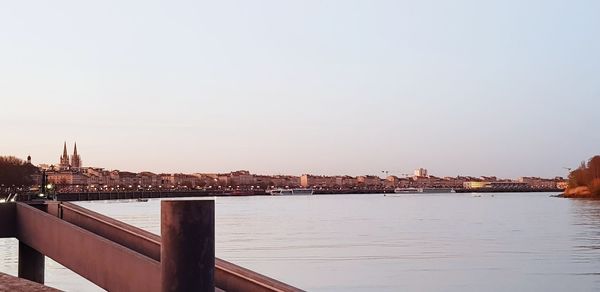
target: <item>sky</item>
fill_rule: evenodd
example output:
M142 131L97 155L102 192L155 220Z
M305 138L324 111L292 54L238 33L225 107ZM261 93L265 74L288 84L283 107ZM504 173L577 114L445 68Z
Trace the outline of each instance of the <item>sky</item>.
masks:
M56 1L2 1L0 12L0 155L32 156L34 163L57 163L65 140L71 153L75 140L84 165L132 171L175 172L225 172L241 169L263 174L289 174L358 175L387 173L400 175L425 166L433 176L494 175L501 177L539 176L550 177L567 174L563 167L572 167L600 152L600 123L597 118L600 102L600 1L324 1Z

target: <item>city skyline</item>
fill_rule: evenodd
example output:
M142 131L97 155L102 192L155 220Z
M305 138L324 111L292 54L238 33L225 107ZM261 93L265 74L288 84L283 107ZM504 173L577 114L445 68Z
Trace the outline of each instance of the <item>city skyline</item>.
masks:
M248 171L252 174L259 175L276 176L280 175L285 176L300 176L304 175L323 176L351 176L355 177L362 176L376 176L381 178L385 178L389 176L394 176L399 178L408 177L464 177L496 177L499 179L515 179L518 177L504 177L491 174L465 174L443 175L432 173L426 168L421 167L410 170L395 170L397 171L384 170L374 173L361 173L357 174L341 173L330 174L322 173L311 173L307 172L297 173L281 173L283 172L274 173L258 172L252 171L247 168L241 168L215 172L200 170L188 172L180 171L165 172L148 169L138 170L113 168L100 165L83 165L81 157L78 153L76 141L73 144L73 154L69 155L66 140L63 144L63 150L59 159L55 163L43 162L34 162L29 154L27 157L27 161L44 168L53 169L57 171L70 170L77 170L88 168L95 168L107 170L114 170L138 173L147 172L159 174L162 173L172 173L191 174L195 173L202 174L222 174L231 173L239 171ZM519 176L519 178L526 177L543 177L534 175L535 176ZM546 177L546 178L563 177L563 176Z
M3 136L0 154L24 157L31 154L35 162L55 163L56 148L63 140L79 142L86 164L135 171L179 172L249 170L256 173L348 175L378 174L383 170L403 173L423 166L442 176L479 174L503 177L536 176L567 176L564 167L573 167L598 152L600 124L595 122L596 109L600 104L600 57L600 32L599 3L593 1L543 2L502 1L487 3L456 2L322 1L283 2L266 1L260 5L244 2L210 3L146 1L83 3L33 1L3 3L0 12L0 37L0 83L3 92L0 114Z
M108 191L145 190L150 191L171 190L175 191L188 190L241 190L249 191L253 194L257 191L273 188L317 188L321 190L337 192L355 192L392 189L396 190L421 188L434 189L438 191L448 191L481 189L533 191L544 191L565 189L567 183L564 178L519 177L518 179L509 179L500 177L476 175L472 176L441 177L430 174L426 168L415 169L412 173L395 174L384 171L377 175L370 174L355 176L345 174L341 175L316 175L312 174L294 175L276 175L239 170L220 173L197 172L193 173L155 173L150 171L132 172L125 170L117 170L94 166L86 167L81 164L81 157L78 153L76 143L73 148L73 154L69 157L65 141L58 165L40 164L38 168L44 171L42 176L35 176L36 184L43 184L40 177L45 177L50 184L57 186L56 190L62 193L72 193L103 190ZM32 163L30 155L26 163Z

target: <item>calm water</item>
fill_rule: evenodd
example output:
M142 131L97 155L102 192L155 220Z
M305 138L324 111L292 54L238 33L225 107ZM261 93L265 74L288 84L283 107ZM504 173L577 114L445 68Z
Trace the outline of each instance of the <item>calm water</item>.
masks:
M600 291L600 201L572 200L548 197L552 194L484 194L480 197L464 194L408 195L401 197L374 195L216 198L216 248L217 256L310 291L591 291ZM159 234L159 200L144 202L86 202L81 205ZM47 285L71 291L97 291L97 287L53 262L47 261ZM3 239L0 243L0 271L16 274L17 250L16 241Z

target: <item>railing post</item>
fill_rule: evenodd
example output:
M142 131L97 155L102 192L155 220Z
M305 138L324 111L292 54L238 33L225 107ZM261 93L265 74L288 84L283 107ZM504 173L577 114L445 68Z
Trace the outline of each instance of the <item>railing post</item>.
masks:
M214 291L215 248L214 231L214 200L174 200L174 201L161 201L161 291Z
M45 256L36 250L29 246L19 241L18 256L18 277L42 284L44 284L45 267Z

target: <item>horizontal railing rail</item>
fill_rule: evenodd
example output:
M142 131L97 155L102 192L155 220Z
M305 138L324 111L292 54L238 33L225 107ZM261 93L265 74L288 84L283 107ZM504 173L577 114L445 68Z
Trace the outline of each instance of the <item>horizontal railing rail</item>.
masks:
M23 203L18 203L16 207L16 217L17 227L16 236L19 241L31 247L94 283L104 289L111 291L160 291L160 277L161 271L159 262L103 237L93 233L33 207Z
M64 220L70 223L83 228L87 230L133 250L157 261L160 261L160 237L154 234L144 230L124 223L109 217L87 209L71 203L64 202L59 204L59 217Z

